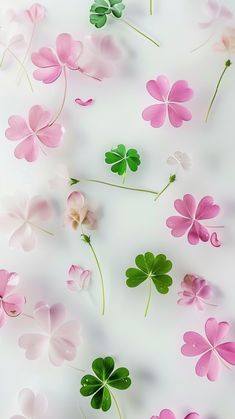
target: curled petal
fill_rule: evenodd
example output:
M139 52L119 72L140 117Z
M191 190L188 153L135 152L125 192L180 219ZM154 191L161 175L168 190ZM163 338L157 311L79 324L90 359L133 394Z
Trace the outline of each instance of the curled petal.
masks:
M11 317L15 317L21 314L23 309L24 303L25 305L26 300L24 296L19 294L15 294L5 297L2 303L3 308L7 315Z
M210 242L211 240L211 244L215 247L220 247L221 245L221 241L219 240L216 232L213 232L211 235Z
M33 23L37 23L44 19L45 15L45 9L41 4L37 3L34 3L29 9L25 10L25 14L28 19Z
M85 101L81 100L83 99L77 98L75 99L75 103L84 107L91 105L93 102L94 104L94 100L92 98Z

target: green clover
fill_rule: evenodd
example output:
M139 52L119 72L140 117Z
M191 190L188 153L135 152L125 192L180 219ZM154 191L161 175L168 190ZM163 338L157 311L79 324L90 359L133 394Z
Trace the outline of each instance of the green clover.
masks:
M138 167L139 166L141 162L140 157L136 149L128 149L127 151L125 145L121 144L120 144L116 147L118 148L113 149L109 152L105 152L105 162L112 165L110 170L114 173L118 173L118 175L122 176L123 174L123 183L124 183L126 175L127 167L133 172L137 171Z
M104 26L106 24L108 15L112 15L113 17L120 18L122 17L123 9L124 11L125 7L121 0L94 0L94 2L91 7L90 12L90 20L91 24L95 25L96 28L100 28Z
M148 311L150 303L152 291L152 281L160 294L166 294L169 292L169 288L172 284L172 277L166 274L172 269L172 262L166 258L166 256L162 254L155 256L150 252L139 255L136 257L135 261L137 268L131 268L127 269L126 274L127 278L126 282L127 286L132 288L136 287L149 278L149 293L145 313L146 318Z
M118 411L120 417L121 419L121 412L116 399L113 393L110 388L111 387L121 390L124 390L130 387L131 383L131 379L129 377L129 373L128 369L122 367L114 370L114 361L112 357L108 357L104 358L98 358L93 361L92 366L93 371L96 375L86 375L82 378L81 382L82 388L81 386L80 392L83 396L87 397L93 395L91 402L91 406L95 409L101 409L105 412L111 408L112 403L112 399L113 399Z

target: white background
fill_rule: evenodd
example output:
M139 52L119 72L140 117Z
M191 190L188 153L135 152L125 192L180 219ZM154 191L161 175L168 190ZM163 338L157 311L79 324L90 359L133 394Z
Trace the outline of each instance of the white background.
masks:
M123 67L116 76L100 83L69 72L69 92L64 112L60 119L66 130L62 147L48 152L48 156L41 155L39 160L31 164L14 158L14 144L6 139L4 134L9 116L16 113L26 116L31 105L40 104L55 112L60 104L63 88L62 78L49 86L33 81L34 91L32 95L26 82L16 87L16 65L11 63L1 71L0 130L1 148L0 161L1 203L5 196L22 192L32 195L41 194L54 203L55 215L49 227L55 234L54 238L41 235L36 249L31 253L9 250L7 237L1 236L0 268L18 272L21 278L20 290L28 297L25 312L30 314L36 302L43 299L50 304L62 302L67 306L69 319L79 318L83 326L83 341L73 366L89 370L93 359L99 356L114 356L118 366L128 366L133 382L131 388L124 392L116 391L125 419L148 419L164 408L172 409L179 419L191 411L199 412L203 419L234 419L235 403L234 393L235 371L223 369L220 380L212 383L195 375L194 370L196 359L183 357L180 352L183 333L188 330L203 332L205 320L211 316L232 322L231 338L235 339L234 232L235 201L234 196L234 91L235 79L234 68L229 69L207 125L203 122L207 108L226 57L212 50L211 44L192 54L190 50L205 40L210 33L199 28L197 23L205 19L202 8L203 0L163 0L155 1L153 18L148 15L148 0L126 0L125 17L159 40L161 48L156 47L120 22L113 22L106 30L114 35L123 49ZM46 355L37 361L27 361L17 343L19 336L36 329L32 321L23 317L8 320L7 324L0 332L0 366L1 370L0 399L0 419L7 419L18 412L17 393L25 386L46 394L49 400L48 419L78 419L82 408L88 418L117 418L115 407L106 414L90 409L90 398L82 398L79 393L81 374L66 365L60 368L50 365ZM49 183L59 163L66 164L72 177L93 177L115 182L120 180L104 163L104 153L121 142L138 149L143 160L138 173L128 175L127 183L131 186L159 189L167 182L170 170L166 163L167 157L178 149L192 155L193 166L190 172L179 171L177 182L155 203L150 195L121 191L97 185L82 184L78 189L85 193L93 209L99 211L98 229L92 233L92 240L102 263L105 279L107 309L105 317L101 319L100 285L96 267L88 248L80 239L79 234L63 228L63 214L69 189L51 190ZM176 198L180 198L186 193L192 193L198 199L210 193L223 210L215 223L226 225L220 236L224 246L218 249L206 244L191 247L185 238L174 239L165 225L166 217L175 214L173 203ZM186 78L196 95L188 105L193 114L193 120L176 130L167 123L163 128L154 129L140 117L142 110L154 102L145 89L146 81L164 73L173 81ZM89 0L71 0L67 1L44 0L48 18L39 26L33 45L35 51L42 46L54 46L56 36L62 32L69 32L77 39L81 39L95 29L89 24L88 15L90 4ZM173 262L173 285L168 295L162 296L154 292L148 318L143 317L148 291L148 284L130 290L125 284L125 270L134 265L134 256L147 251L166 254ZM214 285L216 308L210 308L202 313L176 305L181 280L187 272L201 275ZM91 293L77 295L68 291L65 284L68 268L73 262L93 271ZM1 1L1 7L26 8L31 4L25 0ZM95 104L87 109L74 104L74 97L95 98ZM226 4L235 11L235 0L227 0ZM31 74L33 66L28 62L27 67Z

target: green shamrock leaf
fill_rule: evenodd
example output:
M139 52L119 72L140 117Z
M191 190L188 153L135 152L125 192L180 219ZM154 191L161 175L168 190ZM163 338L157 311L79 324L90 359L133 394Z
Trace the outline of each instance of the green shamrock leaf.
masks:
M93 371L96 375L86 375L82 378L81 382L82 388L81 386L80 393L85 397L89 396L93 396L91 400L91 406L95 409L102 409L104 412L110 410L112 403L112 399L113 399L117 407L120 416L120 409L118 405L115 397L110 388L111 387L116 388L114 389L124 390L130 387L131 383L131 379L129 377L129 373L128 369L122 367L114 370L115 365L112 357L108 357L104 358L98 358L93 361L92 366Z
M91 7L90 10L90 20L91 24L95 25L96 28L100 28L104 26L106 24L107 20L107 15L112 15L113 17L120 18L122 17L122 14L125 7L121 0L94 0L94 2Z
M157 291L161 294L166 294L169 292L169 288L172 284L172 277L166 274L172 269L172 262L166 258L166 256L162 254L155 256L150 252L139 255L136 257L135 261L137 268L131 268L127 269L126 274L127 279L126 282L127 286L132 288L137 286L148 279L149 281L149 294L146 307L145 314L146 318L149 307L151 298L152 290L152 283L154 284Z
M110 170L114 173L118 173L118 175L124 175L124 181L125 179L126 172L127 170L127 166L133 172L137 171L138 167L139 166L141 162L140 157L136 149L128 149L127 151L125 145L121 144L120 144L116 147L118 148L113 149L109 152L105 152L105 162L112 165Z

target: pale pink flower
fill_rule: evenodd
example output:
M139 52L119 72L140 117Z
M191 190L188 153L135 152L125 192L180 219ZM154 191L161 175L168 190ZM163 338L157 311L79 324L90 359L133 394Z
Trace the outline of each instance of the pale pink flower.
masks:
M10 233L9 245L13 248L22 248L26 251L30 251L35 247L36 241L36 232L39 231L49 233L48 231L43 229L39 224L49 219L52 214L52 210L48 202L39 196L36 196L28 200L23 197L17 201L14 199L10 199L6 204L6 212L0 216L0 232Z
M190 121L192 117L191 112L185 107L180 104L180 103L189 101L193 96L193 90L188 87L188 83L184 80L180 80L176 82L170 88L170 83L167 77L161 74L156 80L152 80L148 81L146 86L149 94L155 99L161 103L153 105L148 107L143 111L142 116L145 121L150 121L151 126L155 128L161 127L164 123L166 119L167 113L170 121L170 123L175 127L179 127L183 125L183 121Z
M10 418L11 419L41 419L46 412L47 412L48 406L48 402L46 397L42 394L34 394L31 389L24 388L19 394L18 401L22 414L23 415L15 415Z
M214 49L217 51L226 52L230 55L235 54L235 28L229 27L231 28L226 28L226 29L223 33L220 42L219 42L214 45Z
M210 381L215 381L219 375L221 363L225 361L231 365L235 365L235 342L229 342L221 343L226 335L228 334L230 326L228 322L223 321L218 323L215 318L209 318L205 324L206 339L198 333L191 331L185 333L183 338L185 343L181 349L183 355L191 357L201 355L196 365L195 370L196 374L201 377L207 376Z
M206 29L212 26L217 25L226 21L233 19L233 14L231 10L226 6L222 4L220 0L207 0L206 5L206 11L208 18L208 20L199 24L200 27Z
M65 307L61 304L57 304L50 306L42 302L36 304L33 314L35 320L43 331L40 333L29 333L20 337L19 342L19 346L26 351L25 355L27 359L32 360L38 359L47 350L50 362L56 366L61 366L66 361L70 361L74 360L77 354L77 347L80 342L80 323L76 320L65 322L66 316Z
M39 22L44 19L46 10L45 9L42 5L38 3L34 3L30 8L25 10L25 16L34 24Z
M86 74L94 78L101 80L105 78L111 77L116 71L121 57L121 51L111 35L104 34L95 32L91 36L87 36L84 40L83 49L82 53L79 59L79 69Z
M81 54L82 50L82 43L79 41L75 41L69 33L63 33L58 35L56 41L56 53L50 48L44 47L40 49L37 53L33 53L31 57L32 61L35 66L39 67L39 69L35 70L33 74L35 79L41 81L46 84L52 83L58 79L62 73L63 69L78 70L78 60Z
M19 282L19 275L14 272L9 272L3 269L0 269L0 327L4 326L5 322L6 322L7 316L14 317L19 316L21 313L24 305L26 301L25 297L21 294L12 294L12 293Z
M95 214L91 211L88 208L83 194L77 191L70 194L67 200L67 208L65 216L65 223L71 225L73 229L77 230L76 229L84 224L88 228L94 228L96 221Z
M191 158L185 153L180 151L176 151L173 155L168 157L167 162L169 165L174 166L179 166L183 168L185 170L189 170L191 166Z
M61 142L63 134L63 129L61 125L57 123L50 124L52 120L52 114L50 111L44 110L41 106L37 105L30 108L28 123L25 119L18 115L11 116L8 121L9 127L5 133L7 139L14 141L22 140L17 146L14 153L16 158L20 159L24 158L29 162L35 161L38 158L40 149L40 143L50 148L54 148L59 146Z
M176 417L173 412L167 409L165 409L160 412L159 416L152 416L151 419L176 419ZM190 413L183 419L200 419L200 415L196 413Z
M175 200L174 205L177 212L181 214L180 216L175 216L169 217L166 221L167 227L171 228L171 234L175 237L182 237L188 230L188 242L193 245L198 244L200 240L206 242L210 239L210 235L207 227L201 224L201 220L205 220L214 218L218 215L220 211L220 207L214 203L214 199L210 196L206 196L199 201L198 205L196 205L196 201L194 197L190 194L185 194L183 199L179 199Z
M212 286L208 285L206 281L200 277L195 275L187 274L181 283L182 291L178 293L180 297L178 301L178 305L194 305L200 310L204 309L205 304L209 304L204 300L209 300L212 295Z
M67 281L67 287L72 291L76 291L87 290L90 284L91 276L91 271L89 270L84 270L81 266L77 265L71 265L70 269L69 270L69 278Z

